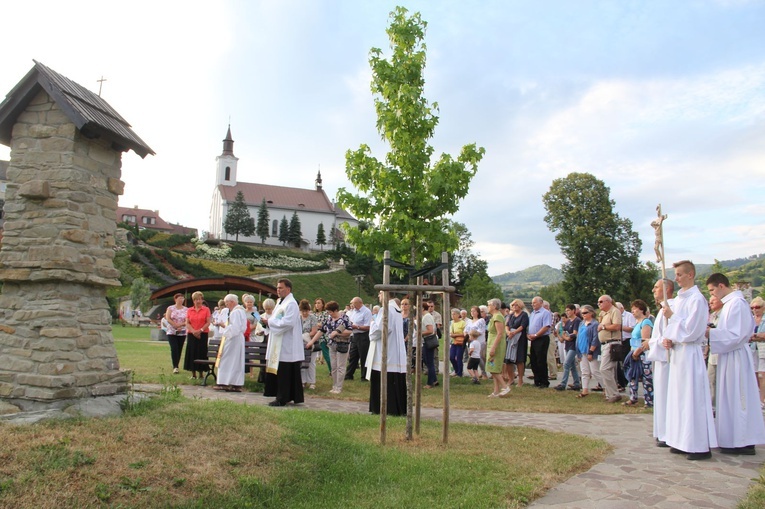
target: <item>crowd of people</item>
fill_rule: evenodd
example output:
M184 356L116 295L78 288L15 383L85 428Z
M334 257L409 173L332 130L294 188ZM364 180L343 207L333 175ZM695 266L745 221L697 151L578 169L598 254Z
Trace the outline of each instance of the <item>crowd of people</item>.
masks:
M765 426L761 409L765 406L765 301L758 297L748 303L723 274L713 274L707 281L709 303L695 285L695 266L687 260L675 264L676 280L660 279L653 287L656 315L644 300L632 300L629 310L606 294L598 298L597 310L590 304L568 304L562 314L552 312L542 297L533 297L530 312L518 298L507 305L498 298L468 309L453 308L446 325L432 300L424 300L417 324L411 300L394 298L388 300L387 411L389 415L406 415L406 377L421 347L426 390L438 386L438 349L442 339L449 352L450 376L469 376L473 385L491 379L489 398L506 397L528 377L538 389L547 389L558 376L558 361L562 367L561 381L552 389L574 391L579 399L601 391L605 403L637 406L642 387L643 407L653 408L656 443L692 460L709 458L713 447L729 454L754 454L754 444L765 443ZM370 412L380 413L383 314L379 305L370 308L357 296L346 306L320 298L296 302L289 279L280 279L277 285L278 302L266 298L259 313L253 296L243 295L241 307L235 294L227 295L210 314L199 291L192 294L193 307L185 308L182 294L175 295L175 304L168 307L164 319L174 370L177 374L184 340L187 344L184 367L194 378L203 375L193 360L207 358L207 340L210 329L222 341L217 361L217 390L242 391L245 341L267 341L267 366L261 376L266 395L274 397L273 406L303 402L304 390L316 391L317 364L325 363L332 382L331 394L341 394L345 380L352 380L358 371L362 381L370 381ZM309 369L300 369L308 349L311 353ZM407 349L412 341L412 360L407 361ZM527 362L533 374L525 374Z

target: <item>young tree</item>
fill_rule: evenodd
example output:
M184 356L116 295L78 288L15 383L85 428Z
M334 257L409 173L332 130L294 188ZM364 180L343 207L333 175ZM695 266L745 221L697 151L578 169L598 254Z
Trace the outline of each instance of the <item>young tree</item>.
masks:
M285 214L279 224L279 233L278 240L282 242L284 246L289 239L289 223Z
M250 215L248 207L244 200L244 196L242 191L238 191L234 202L229 208L223 226L226 233L230 235L235 235L235 241L238 242L238 238L240 234L244 236L252 236L255 232L255 225L254 220Z
M257 236L261 238L262 244L265 244L265 240L269 235L269 213L266 202L265 197L263 199L258 212L257 225L256 232Z
M438 105L427 101L422 95L425 83L423 72L426 61L425 29L427 25L418 12L410 16L404 7L397 7L390 15L390 24L387 29L392 55L384 60L381 49L371 48L369 61L373 75L371 84L377 116L377 130L390 149L383 162L372 156L370 147L363 143L358 150L346 152L346 176L360 194L354 194L344 188L339 189L337 196L338 204L350 211L358 218L372 223L374 227L369 229L345 228L348 242L356 246L359 251L381 258L385 250L390 250L393 259L408 260L413 266L426 260L440 261L440 252L456 250L459 238L448 226L450 217L458 210L460 201L467 193L470 182L486 150L473 144L464 146L456 160L444 153L433 163L432 158L434 150L429 144L438 122Z
M299 218L296 211L294 211L290 221L288 233L288 242L296 247L300 247L302 238L301 226Z
M323 249L323 244L324 246L327 242L325 231L323 224L324 223L320 223L318 226L316 238L316 244L321 246L322 251Z
M555 237L567 261L562 268L563 275L562 288L570 301L583 304L596 302L599 295L609 294L616 300L628 300L634 295L643 293L631 286L634 281L641 281L645 279L635 277L641 266L638 258L642 244L629 219L622 218L614 210L615 203L610 197L610 189L601 181L589 173L571 173L567 177L554 180L549 190L542 199L547 213L544 219L551 231L555 232Z

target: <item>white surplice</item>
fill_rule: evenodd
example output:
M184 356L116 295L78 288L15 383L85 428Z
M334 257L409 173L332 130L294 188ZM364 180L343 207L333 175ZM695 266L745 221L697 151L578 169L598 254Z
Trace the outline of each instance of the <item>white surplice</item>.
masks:
M666 323L663 307L657 315L649 342L649 349L646 355L646 360L653 361L653 382L654 386L653 421L653 436L661 441L665 441L666 436L667 400L668 394L669 366L667 358L667 350L662 343ZM669 307L673 310L674 299L668 299Z
M389 300L388 314L387 373L406 373L406 349L404 339L402 313L394 299ZM377 371L382 371L382 350L383 310L381 309L370 326L370 346L367 358L367 366L371 366L371 370L367 370L367 379L370 379L372 370Z
M305 349L302 338L302 323L298 305L292 293L291 293L277 304L271 317L268 321L270 332L267 350L267 359L271 359L271 348L280 344L278 362L302 362L305 358Z
M222 349L216 382L219 385L225 385L244 386L244 362L245 356L244 339L244 335L247 325L246 315L242 306L238 306L229 312L228 319L228 324L220 331L223 338Z
M747 302L740 291L733 291L722 299L723 305L716 328L710 329L710 352L718 355L716 394L717 413L715 421L717 426L717 436L720 447L735 448L765 443L765 424L761 410L758 387L749 342L754 330L755 322Z
M694 286L686 290L681 290L674 300L672 308L673 313L668 322L664 337L673 341L669 363L669 381L667 403L666 443L672 447L688 453L703 453L718 446L712 410L710 389L702 349L702 344L705 336L708 314L708 303L697 287Z

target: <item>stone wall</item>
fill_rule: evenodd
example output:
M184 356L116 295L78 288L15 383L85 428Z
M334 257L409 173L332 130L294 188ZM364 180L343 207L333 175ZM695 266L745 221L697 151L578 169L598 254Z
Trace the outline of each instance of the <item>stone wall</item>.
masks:
M18 118L13 130L5 209L6 218L3 242L0 252L0 279L4 281L0 304L0 397L12 400L48 401L120 393L127 389L126 374L120 370L113 343L106 293L107 286L119 285L118 272L113 265L117 199L122 192L121 153L104 141L84 137L45 92L41 91Z

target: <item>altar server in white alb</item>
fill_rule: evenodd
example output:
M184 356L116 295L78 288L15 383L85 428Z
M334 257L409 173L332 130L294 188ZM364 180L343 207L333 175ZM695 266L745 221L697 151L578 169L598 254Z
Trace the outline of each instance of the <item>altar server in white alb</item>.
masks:
M406 349L404 339L402 311L398 299L390 299L388 305L387 369L387 399L386 414L391 415L406 415L407 409L406 374ZM372 368L366 372L370 380L370 394L369 411L374 414L379 414L381 408L380 403L382 355L383 311L381 308L370 327L370 347L366 365ZM384 293L380 291L380 301L382 304Z
M670 308L663 310L669 321L664 333L663 346L669 350L669 374L667 404L666 441L673 453L686 454L688 460L703 460L711 457L711 448L718 447L712 411L710 391L702 348L707 326L708 303L694 283L696 271L692 261L682 261L674 264L677 284L681 288Z
M653 367L654 396L653 433L659 447L668 447L666 443L666 410L668 391L669 367L667 355L667 350L662 343L666 322L662 308L657 314L649 344L649 349L646 355L646 359L654 362ZM653 293L656 303L661 306L664 300L666 290L666 298L671 310L674 300L674 283L668 279L659 279L653 287Z
M305 357L305 350L302 338L302 323L298 305L292 293L292 284L289 279L283 278L278 280L276 289L279 299L270 318L262 319L263 325L268 327L270 331L267 349L267 359L266 380L264 396L272 396L277 398L268 404L271 406L283 406L292 401L296 404L304 402L303 388L301 374L301 367Z
M755 322L747 302L740 291L731 289L728 278L724 274L714 273L706 281L709 292L722 301L723 307L719 315L717 327L708 329L707 333L710 341L710 352L718 355L717 374L716 421L718 442L722 453L751 455L755 455L755 444L765 444L765 427L759 399L759 392L749 343L755 327Z
M216 367L218 368L217 383L213 388L219 390L241 392L244 381L244 360L245 356L244 337L247 321L244 309L238 305L238 297L233 294L227 294L224 299L224 304L228 312L225 325L221 330L222 340L216 361Z

